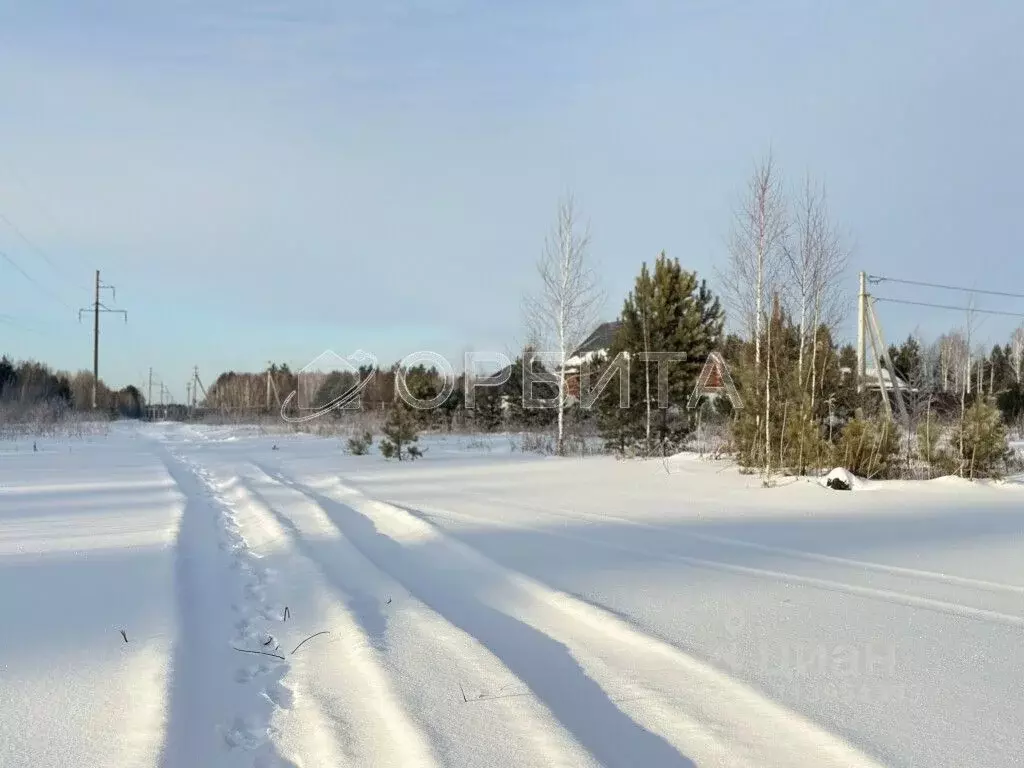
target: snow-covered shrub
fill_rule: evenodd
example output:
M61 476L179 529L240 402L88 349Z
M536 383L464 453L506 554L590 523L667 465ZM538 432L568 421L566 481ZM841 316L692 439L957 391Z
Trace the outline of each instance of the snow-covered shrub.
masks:
M108 435L109 430L109 416L105 411L91 412L74 411L64 400L56 399L32 403L0 402L0 439L17 439L27 437L38 437L78 439Z
M347 442L347 448L350 454L355 455L365 455L368 453L373 441L373 434L369 431L365 431L349 438Z
M466 451L478 451L491 453L492 449L492 443L481 436L475 436L468 439L463 446Z
M789 414L783 411L783 421L780 427L782 443L774 460L781 468L798 475L807 474L809 470L822 468L829 464L832 447L822 435L820 425L808 417L809 407L805 410L794 409L795 413Z
M525 432L521 435L520 442L520 448L523 453L538 453L546 455L550 455L555 453L555 442L553 437L549 435L541 433L531 433Z
M857 476L868 478L884 478L893 476L898 470L900 441L897 427L888 420L877 421L855 418L847 424L835 449L835 463L847 469Z

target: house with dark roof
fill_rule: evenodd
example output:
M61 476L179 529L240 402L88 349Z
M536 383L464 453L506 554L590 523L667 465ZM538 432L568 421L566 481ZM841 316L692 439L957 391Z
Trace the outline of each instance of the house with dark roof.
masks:
M617 320L602 323L587 337L577 349L573 351L566 361L566 369L573 367L577 368L584 363L606 353L611 346L616 334L622 326L622 322Z
M621 320L603 322L577 347L567 359L564 368L566 376L566 387L568 396L572 399L578 398L580 389L579 374L582 366L606 356L611 347L616 334L622 326Z

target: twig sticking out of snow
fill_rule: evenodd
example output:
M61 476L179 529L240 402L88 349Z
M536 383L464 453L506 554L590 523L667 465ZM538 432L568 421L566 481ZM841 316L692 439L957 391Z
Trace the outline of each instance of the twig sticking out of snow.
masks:
M268 656L276 658L281 660L285 660L285 657L276 653L267 652L255 650L244 649L232 646L234 650L241 652Z
M482 692L476 697L469 699L464 703L491 701L528 696L534 695L529 691L523 692L516 692L504 694L498 694L492 695ZM631 701L635 699L611 699L611 701Z
M293 654L304 644L310 640L320 635L327 634L330 632L325 630L315 633L301 641L295 648L291 653Z
M286 621L290 616L290 612L288 606L285 606L284 610L283 615L282 621Z
M126 634L126 630L122 629L121 628L120 633L125 643L127 643L128 642Z

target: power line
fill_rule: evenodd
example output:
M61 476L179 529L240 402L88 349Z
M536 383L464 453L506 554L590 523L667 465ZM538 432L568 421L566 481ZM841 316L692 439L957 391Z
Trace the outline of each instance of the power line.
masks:
M35 334L41 334L42 332L35 328L25 325L17 318L11 315L0 313L0 323L19 330Z
M955 286L919 281L894 278L882 276L868 275L868 281L872 283L890 282L938 289L997 296L1020 299L1024 299L1024 294L1008 292L966 288L962 286Z
M948 305L882 297L870 295L875 301L918 306L935 308L969 313L973 313L1004 316L1019 318L1024 318L1024 313L989 310L968 307Z
M43 284L36 280L5 252L0 249L0 257L20 273L23 277L34 285L42 292L51 298L57 301L72 312L75 310L59 296L53 292Z
M50 258L42 248L38 246L31 240L2 212L0 212L0 220L6 223L25 244L45 261L54 271L63 276L59 266Z
M66 267L50 256L48 252L30 238L4 213L0 211L0 220L4 221L27 246L47 263L52 269L65 283L69 287L73 287L77 293L80 287L68 276ZM32 201L36 208L56 231L69 241L73 239L68 233L67 229L56 219L48 208L44 206L38 194L32 190L22 175L7 160L1 163L6 168L7 174L18 182L25 194L24 198Z
M9 158L1 158L9 176L13 177L20 185L25 193L25 197L33 202L37 208L55 229L57 229L65 238L70 240L67 229L57 220L47 206L43 205L40 195L34 190L30 186L26 181L23 175L11 164Z

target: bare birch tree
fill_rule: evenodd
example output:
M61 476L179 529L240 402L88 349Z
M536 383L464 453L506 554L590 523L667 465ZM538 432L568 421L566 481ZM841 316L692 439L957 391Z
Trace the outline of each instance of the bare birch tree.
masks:
M1015 379L1018 384L1024 384L1024 324L1015 329L1011 338L1010 349L1010 360Z
M729 257L726 269L718 273L725 302L730 312L741 324L741 330L755 340L755 364L759 369L762 359L761 336L769 287L775 284L780 265L783 245L787 235L788 221L781 179L770 154L755 166L740 205L734 215L734 224L729 241Z
M559 202L556 224L546 239L537 267L541 283L539 291L525 299L526 320L532 336L541 343L545 352L552 351L553 355L544 355L555 362L557 422L556 452L564 454L564 416L568 398L566 383L566 365L570 356L594 326L602 297L594 273L590 267L588 252L590 240L588 227L580 223L572 195L567 195Z
M965 385L966 371L969 364L969 348L967 339L962 331L958 330L944 335L939 339L940 361L940 372L943 391L952 391L959 392Z
M972 375L971 377L972 361L971 345L975 329L975 300L972 293L968 302L968 308L966 314L966 336L962 337L963 343L962 355L963 359L963 382L960 388L960 411L958 432L959 436L958 455L960 466L959 473L963 477L966 466L964 451L964 431L968 397L971 393Z
M823 326L834 333L845 317L847 304L840 280L847 265L847 253L842 244L838 229L831 219L824 184L815 184L808 175L799 195L794 218L795 242L787 240L782 243L782 275L791 312L799 318L800 345L797 359L798 379L802 393L810 385L810 409L813 414L817 393L818 371L818 329ZM809 341L811 345L809 373L807 377L806 352Z
M943 392L947 392L950 384L950 373L952 366L951 357L953 357L948 335L944 334L935 342L936 352L936 357L938 361L939 389Z
M803 388L804 355L807 335L808 305L813 302L812 296L815 292L817 280L818 259L822 225L817 198L817 192L807 177L796 205L794 222L796 231L795 242L788 240L782 246L784 282L786 289L785 296L791 312L798 318L799 347L798 354L798 380Z
M787 240L782 244L783 262L783 277L792 314L799 320L798 380L802 392L809 378L812 412L816 393L818 349L817 330L823 325L833 332L844 318L846 303L840 279L846 268L847 256L836 228L831 221L824 185L815 184L808 175L798 196L793 224L795 229L795 243ZM805 376L805 355L809 339L811 343L810 377Z
M755 357L752 383L755 391L761 388L762 364L767 354L762 348L762 330L770 319L766 318L767 299L774 294L782 258L782 252L788 231L788 218L781 176L776 170L770 153L755 165L739 204L735 211L728 243L728 261L724 270L716 270L725 303L740 332L753 340ZM764 381L766 400L765 412L757 416L758 424L763 416L766 437L765 460L766 483L770 470L770 443L767 439L770 416L770 381L767 374Z

